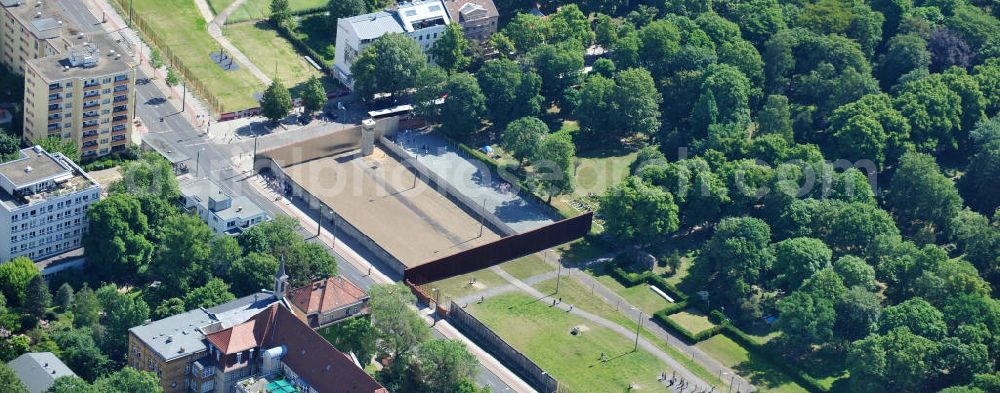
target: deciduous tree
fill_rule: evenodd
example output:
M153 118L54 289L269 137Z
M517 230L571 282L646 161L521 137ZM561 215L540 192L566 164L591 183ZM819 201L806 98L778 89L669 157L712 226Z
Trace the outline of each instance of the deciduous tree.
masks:
M475 78L469 73L458 73L450 76L445 86L447 96L440 106L441 130L452 137L463 137L477 133L481 124L481 118L486 110L486 98L483 94Z
M631 176L609 189L602 198L600 206L600 213L605 219L607 233L622 242L644 245L662 239L668 234L677 230L679 225L678 208L672 195L656 187L650 186L637 177Z
M365 101L369 101L378 93L388 93L394 96L406 90L414 87L417 82L416 78L422 68L426 67L426 58L417 42L409 37L400 33L389 33L378 38L369 46L362 50L350 68L355 79L354 91Z
M39 270L30 259L22 256L13 259L0 265L0 290L10 305L17 306L25 305L29 284L35 276L39 276Z
M538 150L543 140L549 133L549 128L544 122L535 117L523 117L508 124L504 132L501 137L501 145L515 157L522 162L535 157Z
M261 102L261 114L273 122L278 122L285 118L291 113L292 105L291 95L286 87L282 84L280 80L274 80L264 93Z
M463 34L462 26L458 23L451 23L447 25L442 36L433 44L428 53L432 55L433 61L447 71L449 75L463 70L469 65L470 60L466 53L469 49L469 45Z
M313 76L306 83L305 90L303 93L302 99L305 113L313 113L323 108L327 101L327 97L325 89L319 79Z

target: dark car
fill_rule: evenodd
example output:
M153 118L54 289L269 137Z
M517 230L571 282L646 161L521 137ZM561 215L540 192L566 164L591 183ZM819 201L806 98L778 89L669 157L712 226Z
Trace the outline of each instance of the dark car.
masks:
M312 116L307 114L302 114L304 115L299 116L298 121L301 125L305 125L309 124L312 120Z

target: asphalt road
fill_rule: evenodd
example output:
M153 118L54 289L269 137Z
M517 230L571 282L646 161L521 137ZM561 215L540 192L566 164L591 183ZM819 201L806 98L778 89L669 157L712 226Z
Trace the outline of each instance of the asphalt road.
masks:
M182 113L168 101L153 83L136 84L136 112L151 133L161 134L174 151L182 152L198 162L187 163L190 169L197 168L201 175L214 181L224 190L234 195L245 195L274 218L284 214L269 197L263 196L247 183L247 174L238 172L232 165L231 157L241 154L252 154L252 141L234 144L215 144L193 127ZM99 21L80 0L58 0L61 9L87 31L103 30ZM339 273L366 290L375 284L367 275L348 263L339 263L338 267ZM480 364L476 379L479 384L490 387L493 392L513 391L490 371ZM347 240L348 245L368 261L379 260L358 245ZM137 69L136 79L145 79L149 77L141 69ZM299 231L308 239L316 233L303 228ZM327 247L328 252L339 260L345 259ZM332 123L324 126L343 128L343 124ZM296 205L304 211L309 211L297 200ZM326 229L331 231L330 222L323 222ZM431 330L436 338L443 337L435 330ZM289 137L296 131L282 131ZM389 273L392 269L379 269Z

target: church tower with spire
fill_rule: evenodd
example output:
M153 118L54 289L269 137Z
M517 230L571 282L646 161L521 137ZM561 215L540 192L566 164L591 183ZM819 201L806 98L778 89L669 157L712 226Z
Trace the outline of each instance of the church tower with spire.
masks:
M279 268L274 277L275 283L273 293L278 301L282 301L286 293L288 280L288 276L286 272L284 259L282 258L280 262Z

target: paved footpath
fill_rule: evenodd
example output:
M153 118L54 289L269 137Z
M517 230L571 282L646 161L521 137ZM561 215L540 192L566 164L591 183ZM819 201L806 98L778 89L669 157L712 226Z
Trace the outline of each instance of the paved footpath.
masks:
M654 355L677 372L678 376L695 385L695 389L701 388L705 390L709 389L711 385L707 383L692 373L685 367L654 344L646 339L640 336L638 342L639 346L644 350ZM561 303L554 306L569 313L579 316L594 323L605 327L631 340L635 338L636 332L611 321L577 308L572 308L569 304ZM536 298L540 301L551 302L554 298L549 294L545 294L495 266L490 269L521 290Z
M212 14L211 9L206 0L193 0L207 24L207 30L210 35L217 42L236 60L252 74L266 85L270 85L272 80L263 72L244 54L223 35L221 28L230 14L237 8L245 2L245 0L237 0L231 4L217 17Z
M732 384L739 387L739 391L744 392L757 390L750 382L736 374L734 370L725 366L693 345L688 344L660 326L650 315L646 314L606 287L592 276L578 268L565 268L567 278L575 279L583 285L593 288L595 294L607 304L615 307L622 313L632 320L644 319L643 328L684 354L713 374L727 376L721 381L725 384ZM508 284L492 287L483 291L453 299L458 305L465 305L481 300L520 290L524 290L530 294L538 297L542 296L532 285L554 278L558 271L551 271L520 280L510 275L495 265L491 270L504 277ZM572 313L584 316L585 312L576 312L580 309L574 309ZM634 332L629 331L629 336L634 338ZM563 305L563 309L568 308Z

